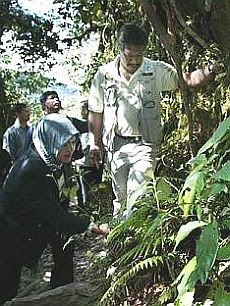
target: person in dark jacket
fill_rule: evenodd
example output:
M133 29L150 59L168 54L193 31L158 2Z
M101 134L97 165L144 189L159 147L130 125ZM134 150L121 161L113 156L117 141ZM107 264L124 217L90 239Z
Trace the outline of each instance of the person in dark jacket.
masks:
M51 90L43 93L40 98L40 102L42 106L42 110L43 110L45 114L56 113L60 113L60 112L63 108L62 109L61 101L59 97L57 92L53 90ZM88 126L87 122L84 121L76 118L66 116L72 122L75 127L80 133L80 134L85 133L88 131Z
M0 148L0 189L7 175L12 164L10 155L9 154L5 149Z
M27 152L15 162L8 175L0 192L0 243L1 247L0 258L0 304L15 297L17 292L20 281L20 274L23 266L29 266L40 257L44 249L51 239L54 232L59 231L63 233L75 234L90 230L96 234L103 234L95 224L91 223L88 217L75 216L67 211L64 211L60 204L59 191L59 184L61 176L62 165L69 162L75 149L76 139L78 132L69 119L59 114L49 114L40 120L36 126L33 135L33 143Z

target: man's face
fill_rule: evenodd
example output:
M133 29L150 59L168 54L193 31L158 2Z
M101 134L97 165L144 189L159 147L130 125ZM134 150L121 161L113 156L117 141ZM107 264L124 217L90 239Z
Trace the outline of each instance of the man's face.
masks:
M30 112L29 108L25 107L27 108L23 108L21 112L17 114L17 116L19 119L21 121L27 123L25 122L29 121L30 117Z
M125 48L121 51L120 58L120 62L122 66L125 71L131 74L134 74L137 69L139 68L142 63L143 59L143 54L145 47L143 46L138 46L130 45L130 46L123 47Z
M71 159L76 147L76 136L74 136L65 144L64 144L58 154L57 159L60 164L70 163Z
M49 95L43 105L43 107L46 113L58 113L60 111L61 107L61 102L58 96L54 94L53 95Z

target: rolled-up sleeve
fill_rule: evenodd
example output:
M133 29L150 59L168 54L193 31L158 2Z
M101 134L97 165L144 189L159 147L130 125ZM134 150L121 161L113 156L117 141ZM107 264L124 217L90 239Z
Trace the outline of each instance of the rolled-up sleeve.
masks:
M104 101L103 82L104 76L102 71L103 70L99 68L93 79L91 86L90 91L88 102L88 107L89 111L95 112L98 113L102 113L104 108Z
M156 76L157 74L156 82L156 86L159 92L164 91L169 91L177 89L179 85L178 74L176 68L171 65L162 61L157 61L156 64Z
M15 134L13 130L11 129L7 129L3 136L3 143L2 148L6 150L10 155L12 160L15 160L17 157L17 153L15 139Z

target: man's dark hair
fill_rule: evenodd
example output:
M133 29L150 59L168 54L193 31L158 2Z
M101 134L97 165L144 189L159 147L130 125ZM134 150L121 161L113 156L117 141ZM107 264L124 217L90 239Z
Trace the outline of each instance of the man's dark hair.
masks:
M133 23L125 23L120 29L118 35L118 44L121 50L122 50L127 46L133 45L136 46L146 46L148 41L148 36L142 28L141 28L137 25Z
M54 96L59 97L56 91L50 90L52 91L47 91L42 94L40 98L40 103L43 104L45 103L48 97L49 96L53 95Z
M23 103L18 103L13 106L13 110L14 114L16 114L21 113L26 107L27 109L27 104Z

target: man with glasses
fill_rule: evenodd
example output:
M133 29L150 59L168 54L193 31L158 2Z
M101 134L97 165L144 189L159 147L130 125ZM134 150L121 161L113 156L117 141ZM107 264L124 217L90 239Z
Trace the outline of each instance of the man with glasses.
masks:
M177 71L174 67L162 61L154 61L143 56L148 40L147 34L138 26L132 23L127 23L122 26L119 32L118 39L120 53L113 61L100 67L92 82L89 99L89 129L91 136L91 153L92 163L99 165L101 145L101 131L104 146L108 153L108 163L111 175L115 197L114 202L114 216L120 213L121 203L126 202L126 209L123 217L127 217L132 213L134 201L142 191L141 186L146 182L153 179L153 174L156 164L156 158L162 136L162 129L160 119L160 92L178 89L179 84ZM200 86L215 77L215 68L213 64L209 66L192 72L183 74L184 81L190 87Z

